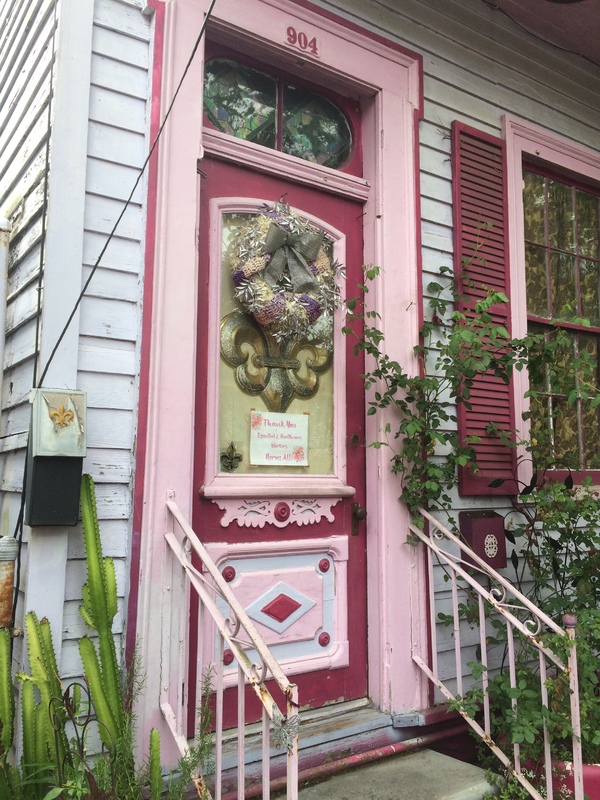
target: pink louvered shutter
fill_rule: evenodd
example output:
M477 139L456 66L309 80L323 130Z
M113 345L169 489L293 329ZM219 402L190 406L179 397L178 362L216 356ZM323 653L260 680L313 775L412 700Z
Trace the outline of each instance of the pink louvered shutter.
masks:
M505 174L505 147L503 141L456 122L453 126L453 189L455 245L455 269L459 293L463 296L458 308L468 315L477 300L485 296L488 290L502 291L510 298L507 223L507 198ZM461 468L459 472L459 491L461 495L505 494L515 490L512 478L516 476L516 452L501 442L500 438L488 433L491 422L501 430L509 431L515 428L513 387L490 373L476 379L471 390L470 409L459 403L458 410L459 433L462 439L473 434L481 438L475 447L478 469ZM492 314L495 323L506 327L510 333L509 306L494 307ZM498 479L507 479L501 487L490 488L489 483Z

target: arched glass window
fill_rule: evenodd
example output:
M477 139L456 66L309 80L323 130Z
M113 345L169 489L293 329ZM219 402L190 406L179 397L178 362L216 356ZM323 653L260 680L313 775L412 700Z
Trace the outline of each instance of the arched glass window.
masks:
M331 101L319 93L293 85L226 58L213 58L207 62L205 69L204 110L208 121L220 131L316 163L333 168L338 168L345 164L352 153L353 141L351 128L344 113Z

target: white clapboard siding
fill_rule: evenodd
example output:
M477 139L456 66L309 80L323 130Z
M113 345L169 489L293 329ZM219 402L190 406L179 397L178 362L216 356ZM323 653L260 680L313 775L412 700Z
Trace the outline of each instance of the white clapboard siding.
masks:
M85 296L82 302L81 332L85 335L103 338L135 341L138 334L138 317L139 309L134 303L121 301L118 297L111 299Z
M12 0L4 4L0 46L0 214L10 217L12 229L9 253L8 297L6 318L3 389L1 403L0 469L2 473L3 513L6 527L12 528L18 515L19 491L22 483L26 434L29 425L30 407L27 400L32 383L38 313L38 277L40 270L41 217L44 199L44 173L47 159L48 111L52 57L51 46L54 23L54 0Z
M20 84L15 85L15 97L7 97L6 107L10 109L10 113L6 115L6 123L0 132L0 154L10 153L10 147L16 148L26 132L32 129L39 119L47 116L47 98L44 88L49 82L49 78L52 60L51 41L51 31L48 31L48 41L44 42L40 60L36 67L29 77L29 86L25 87Z
M142 257L141 241L128 239L117 231L116 235L111 239L102 258L102 265L107 268L138 273ZM83 260L85 265L94 265L105 246L107 239L106 235L87 230L84 242Z
M47 25L53 18L54 0L24 0L20 2L9 2L10 12L3 28L2 47L0 54L0 103L4 103L14 90L15 85L22 85L23 75L35 66L35 58L31 58L47 39Z
M116 269L107 269L101 266L94 273L87 292L88 296L93 296L99 298L117 298L122 301L137 303L139 299L140 289L140 276L136 273L120 271ZM93 268L84 264L83 273L83 279L87 280Z
M99 372L80 372L79 377L79 388L87 393L87 408L116 409L124 409L133 411L136 405L135 388L133 378L126 375L109 375Z
M128 520L117 519L111 520L102 520L101 532L103 551L104 556L109 557L119 557L123 550L123 542L128 540L129 532ZM82 530L80 524L69 529L68 555L69 559L85 559L85 549Z
M103 373L113 373L119 375L135 375L137 370L136 351L131 343L119 341L110 341L101 338L87 337L82 336L80 340L78 368L80 372L88 372L99 371Z
M147 72L145 68L127 64L105 55L94 53L92 59L92 84L97 85L101 82L104 88L145 101L148 85Z
M86 189L90 194L102 196L122 202L128 199L139 175L139 169L134 168L120 164L116 164L90 157L88 163ZM136 205L140 205L143 199L143 182L137 185L132 200Z
M46 145L48 125L47 115L41 115L19 143L18 148L11 149L6 154L6 161L2 171L2 189L5 194L9 215L19 217L21 212L19 205L24 197L31 191L35 183L42 180L46 163Z
M123 202L88 194L86 198L85 216L86 220L86 230L105 235L109 235L121 213ZM117 229L120 236L140 241L143 235L143 210L138 204L130 204L125 211Z
M134 426L134 416L132 411L119 410L93 409L88 410L87 420L88 426L88 447L125 449L130 448L133 440Z
M123 164L131 168L141 169L147 154L145 149L146 141L142 133L128 131L98 122L90 121L88 140L88 156L107 162L118 164Z
M33 356L35 351L35 328L36 322L33 320L22 326L16 331L6 338L4 357L4 366L5 370L16 367L26 361L31 362Z

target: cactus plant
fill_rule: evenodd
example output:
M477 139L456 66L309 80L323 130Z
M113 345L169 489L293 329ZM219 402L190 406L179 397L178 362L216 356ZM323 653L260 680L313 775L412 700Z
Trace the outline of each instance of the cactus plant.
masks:
M150 733L149 770L150 796L150 800L160 800L163 788L162 777L160 747L160 738L158 730L153 728Z
M49 621L45 618L39 621L35 612L29 612L26 617L27 640L31 675L19 673L19 680L25 684L31 681L38 690L40 698L39 704L45 711L42 717L42 726L34 732L42 739L34 744L37 753L43 752L48 753L43 761L48 761L55 749L61 762L69 758L69 748L65 730L66 714L64 708L56 707L51 718L52 699L62 697L62 690L52 640ZM29 721L24 719L24 729L29 726Z
M8 764L8 752L13 747L15 708L11 658L10 630L0 628L0 800L50 800L56 797L83 798L104 796L100 774L108 764L101 759L94 768L88 766L81 742L67 737L65 726L68 719L78 714L81 706L78 687L69 687L63 692L53 648L49 622L29 612L26 617L30 674L20 673L20 709L22 724L22 757L20 767ZM102 741L114 759L116 777L115 796L122 800L139 800L144 794L143 787L150 787L150 800L159 800L164 790L160 753L160 740L158 730L151 731L148 763L140 773L135 771L132 723L123 691L112 626L117 610L117 590L114 565L111 559L103 557L93 483L90 475L83 475L81 489L81 512L86 553L87 581L82 588L83 602L79 609L85 622L97 635L97 642L89 635L84 635L79 641L79 649ZM166 781L168 797L173 800L182 798L198 767L209 763L212 746L207 704L205 705L198 743ZM204 697L210 696L210 674L205 681ZM209 796L205 788L197 787L200 798Z
M8 628L1 628L0 633L0 749L0 757L4 757L12 745L14 732L14 717L15 713L14 690L12 685L10 632Z
M90 636L84 636L80 639L79 648L84 670L99 723L100 736L108 748L115 748L119 758L118 790L123 793L135 784L135 770L132 750L130 746L131 732L131 721L124 704L124 695L112 627L117 610L117 589L113 559L103 557L94 486L91 476L83 474L81 485L81 514L86 555L87 581L82 588L83 603L80 607L80 612L87 625L98 634L97 648Z
M111 558L103 558L93 481L89 475L83 475L81 486L81 512L86 553L87 581L82 590L83 604L79 610L87 625L98 634L98 652L88 637L83 637L80 642L80 651L85 671L89 681L93 701L99 718L115 741L123 735L126 718L121 688L121 675L118 664L112 626L117 610L117 591L114 564Z

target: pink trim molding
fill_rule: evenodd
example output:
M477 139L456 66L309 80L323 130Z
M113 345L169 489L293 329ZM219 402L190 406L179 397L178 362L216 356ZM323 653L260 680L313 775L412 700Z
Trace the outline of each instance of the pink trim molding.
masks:
M331 523L335 520L332 507L340 501L341 497L308 499L303 497L284 501L280 498L240 499L241 500L221 498L213 500L225 513L221 521L221 526L226 527L233 522L237 522L239 526L244 527L262 528L267 524L273 524L279 528L283 528L290 524L304 525L313 524L324 518ZM287 514L282 513L284 506L287 510Z
M210 543L205 547L221 572L233 568L236 573L230 585L246 611L251 617L286 674L299 674L319 669L345 668L349 662L347 588L348 537L333 536L327 538L234 544ZM215 627L209 624L206 628L203 649L209 660L218 651ZM225 672L224 686L236 685L237 680L237 665ZM217 603L225 617L230 614L224 601L217 599ZM283 620L269 612L274 606L282 612ZM273 574L280 574L281 580L273 585ZM330 564L327 570L321 569L324 559Z

